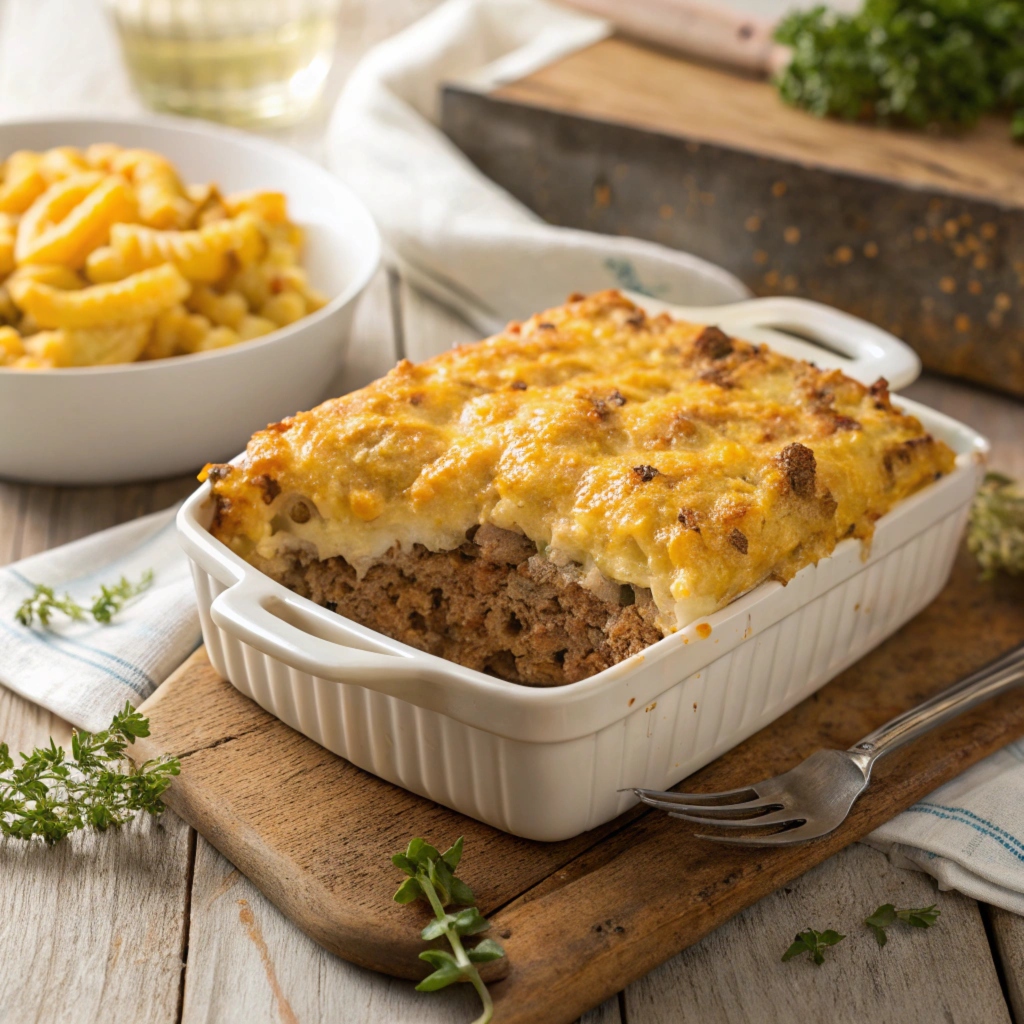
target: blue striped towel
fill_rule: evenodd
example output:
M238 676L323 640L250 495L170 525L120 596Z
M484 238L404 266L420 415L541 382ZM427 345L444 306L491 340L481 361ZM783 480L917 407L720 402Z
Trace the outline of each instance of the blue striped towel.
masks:
M188 561L178 544L174 526L174 507L39 554L0 569L0 683L81 728L94 731L104 728L128 699L134 706L147 697L200 643L201 635ZM154 573L152 586L120 611L107 626L92 621L72 621L57 613L48 628L22 626L15 621L16 610L39 582L53 587L60 595L66 592L87 608L102 584L115 584L122 575L135 583L147 569Z
M888 854L894 864L919 869L935 877L941 890L955 889L976 899L1024 915L1024 741L1016 741L972 767L870 834L865 841Z

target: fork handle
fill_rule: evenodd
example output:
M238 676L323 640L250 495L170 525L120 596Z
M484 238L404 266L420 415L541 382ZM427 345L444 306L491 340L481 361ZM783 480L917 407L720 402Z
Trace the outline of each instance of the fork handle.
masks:
M1024 643L995 661L915 707L884 724L849 749L868 771L876 759L981 703L1024 682Z

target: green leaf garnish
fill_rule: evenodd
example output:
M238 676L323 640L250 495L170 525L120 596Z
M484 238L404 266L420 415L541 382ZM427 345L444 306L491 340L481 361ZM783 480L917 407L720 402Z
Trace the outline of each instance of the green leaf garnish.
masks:
M885 945L887 941L886 929L896 922L896 911L893 904L883 904L871 915L865 919L865 923L873 932L877 942L880 947Z
M36 584L33 594L24 600L15 613L16 620L22 625L28 627L37 619L43 627L48 627L55 613L59 612L73 620L84 620L88 611L66 593L59 597L52 588L43 584ZM132 583L124 576L114 585L101 585L100 593L94 597L88 612L98 623L109 624L114 616L132 599L151 587L154 576L152 570L146 570L138 582Z
M782 961L786 962L805 953L809 954L815 965L822 965L825 959L824 952L827 947L832 946L843 940L845 936L833 930L818 932L812 929L807 929L797 934L793 942L782 956Z
M935 924L941 912L934 905L923 908L912 908L897 910L893 904L884 904L865 920L865 924L871 929L880 947L885 946L887 942L886 929L890 927L899 921L912 927L927 928Z
M393 898L403 904L426 898L434 913L434 919L420 933L426 942L446 937L452 951L428 948L419 956L435 970L415 987L420 991L436 991L454 983L467 982L474 986L483 1004L483 1011L473 1024L488 1024L493 1015L493 1003L486 986L480 977L476 964L489 962L505 956L502 947L492 938L483 939L473 948L465 949L461 937L479 934L489 929L489 924L477 908L472 890L454 874L462 858L463 841L461 837L443 854L420 837L411 840L404 852L391 856L393 865L407 875ZM463 906L462 910L447 913L445 906Z
M897 910L897 916L899 920L913 927L926 928L933 926L936 922L941 913L934 904L925 908L915 909Z
M76 732L72 736L72 759L51 738L50 745L20 756L21 763L17 768L6 744L0 744L0 834L25 840L40 838L51 845L74 831L90 827L102 830L129 822L140 810L156 815L164 809L160 797L180 770L178 758L160 757L136 766L126 757L126 749L136 738L149 736L149 721L127 703L106 730L96 733Z
M142 575L138 583L130 583L123 575L114 586L101 585L101 592L94 600L90 610L93 617L97 622L106 624L110 622L113 615L120 611L128 601L142 593L151 586L153 579L153 570L146 570Z

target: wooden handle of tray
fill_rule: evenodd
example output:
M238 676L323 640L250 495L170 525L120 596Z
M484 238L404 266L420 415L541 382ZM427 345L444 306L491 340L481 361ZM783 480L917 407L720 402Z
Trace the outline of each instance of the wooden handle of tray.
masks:
M686 56L729 66L749 74L768 75L782 69L789 62L789 50L773 41L774 23L721 6L699 0L562 0L570 5L608 20L624 34L677 51Z

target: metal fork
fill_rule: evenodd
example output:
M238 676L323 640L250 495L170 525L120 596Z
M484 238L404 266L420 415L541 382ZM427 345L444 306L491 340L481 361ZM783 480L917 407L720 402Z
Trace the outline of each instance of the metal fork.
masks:
M752 786L715 793L686 793L634 789L641 802L688 822L727 829L776 828L774 833L748 836L698 835L711 841L747 846L775 846L796 844L823 836L838 827L846 818L855 800L868 786L875 760L982 702L1024 682L1024 643L995 661L914 708L894 718L846 750L818 750L793 769Z

